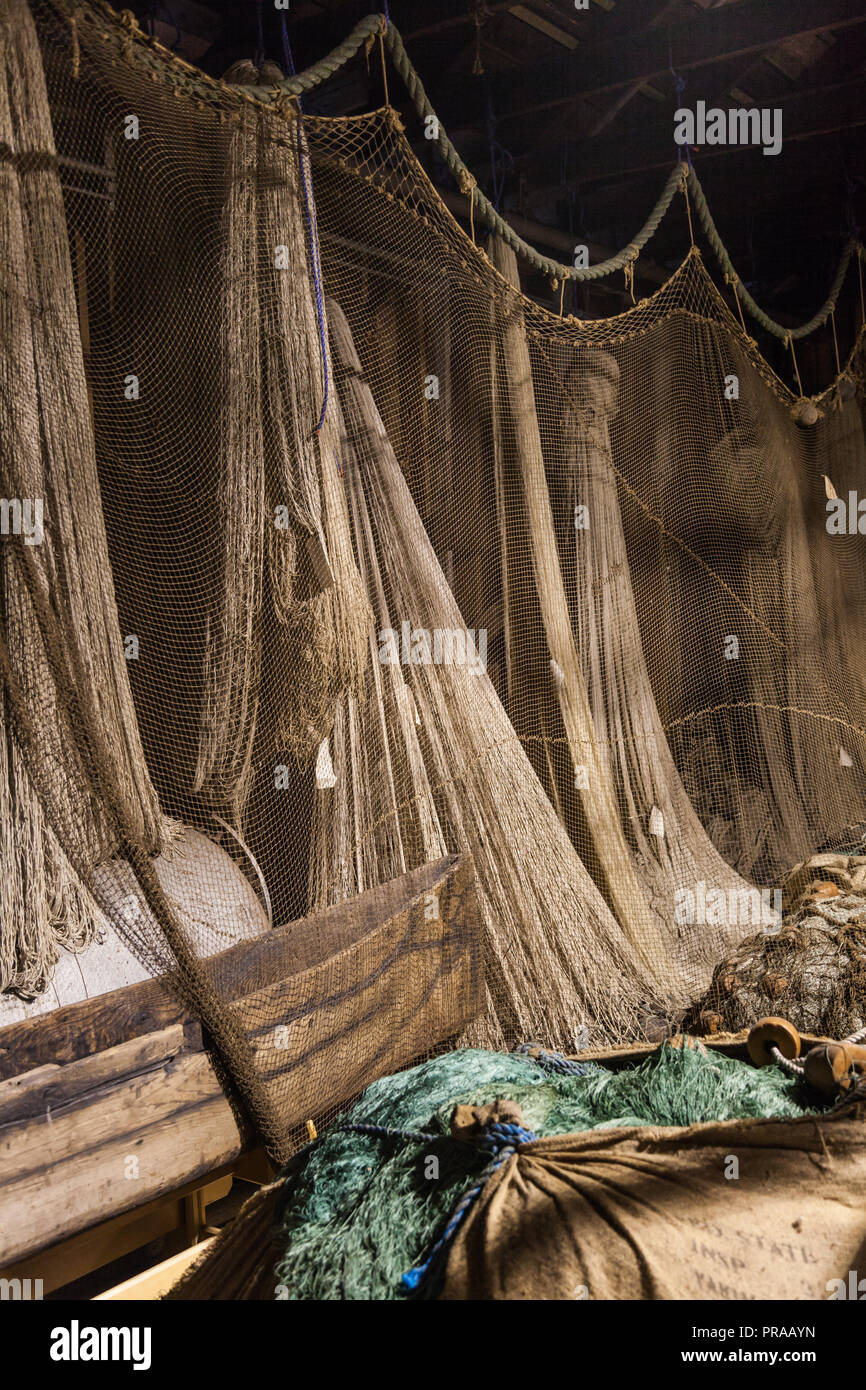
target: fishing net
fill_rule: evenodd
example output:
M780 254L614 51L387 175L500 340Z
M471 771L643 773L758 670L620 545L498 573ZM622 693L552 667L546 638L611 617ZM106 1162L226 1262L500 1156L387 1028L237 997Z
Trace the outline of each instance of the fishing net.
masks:
M262 1222L254 1238L241 1217L179 1287L175 1296L186 1298L229 1295L285 1300L402 1300L414 1295L402 1276L421 1263L463 1197L481 1182L490 1154L452 1136L451 1118L456 1104L479 1109L504 1098L519 1108L523 1125L539 1138L634 1126L684 1126L757 1117L790 1118L815 1113L814 1098L800 1081L775 1068L758 1069L736 1059L697 1048L663 1045L639 1065L616 1069L591 1061L580 1065L581 1076L549 1073L528 1057L469 1049L458 1050L372 1084L331 1131L290 1162L281 1184L250 1205ZM235 1282L240 1245L247 1247L256 1269L255 1280ZM442 1287L441 1266L423 1283L426 1297Z
M311 116L276 88L265 99L195 73L101 3L7 0L3 13L2 491L5 499L43 499L44 542L3 535L0 609L4 681L0 773L4 844L0 986L33 995L44 987L60 949L82 950L110 931L194 1007L273 1155L293 1146L298 1060L324 1115L384 1069L375 1019L386 996L409 1062L446 1041L423 1014L424 982L413 950L367 951L359 896L450 856L467 855L475 873L484 987L477 1000L441 970L435 978L451 1037L500 1048L536 1035L553 1047L633 1036L682 1013L710 984L716 964L753 930L776 926L772 894L786 870L865 817L864 673L857 621L865 586L860 533L828 531L826 501L858 487L866 457L858 351L808 416L741 328L695 246L659 292L612 320L556 316L521 293L513 247L497 236L476 245L447 211L392 108L349 119ZM242 955L217 972L201 960L225 949L226 866L251 886L273 926L298 920L290 976L278 983ZM220 858L202 859L194 921L165 868L196 831ZM357 989L357 1025L336 1064L331 1043ZM339 920L358 949L328 966Z

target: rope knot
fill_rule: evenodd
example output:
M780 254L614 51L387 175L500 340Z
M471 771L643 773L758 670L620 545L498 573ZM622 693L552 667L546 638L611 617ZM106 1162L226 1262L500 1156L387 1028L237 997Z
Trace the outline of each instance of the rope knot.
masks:
M272 105L274 111L288 121L299 119L301 115L300 95L293 94L281 89L276 92Z
M405 133L405 126L397 110L389 105L385 107L386 113L386 119L391 129L397 133Z
M465 166L462 166L459 172L458 179L458 184L460 192L467 196L472 194L472 192L477 186L477 180Z

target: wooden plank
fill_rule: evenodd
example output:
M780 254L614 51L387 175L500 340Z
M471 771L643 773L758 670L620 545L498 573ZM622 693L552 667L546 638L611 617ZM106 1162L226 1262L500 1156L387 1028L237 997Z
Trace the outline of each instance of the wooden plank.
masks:
M798 34L811 34L863 24L866 16L860 0L826 0L819 6L811 0L787 0L784 5L767 5L766 0L740 0L733 8L724 7L699 13L673 27L646 28L602 42L583 45L573 53L525 67L516 83L509 75L511 86L508 104L500 109L500 124L524 118L527 114L563 105L577 98L670 76L671 56L678 73L762 51ZM466 94L450 84L432 96L442 110L448 110L447 100L453 100L451 124L458 126L466 106Z
M211 961L214 977L237 994L246 979L249 994L236 1002L289 1127L320 1116L371 1082L459 1032L483 1006L480 929L471 859L449 859L427 866L309 921L322 933L318 942L291 937L287 927ZM193 1020L183 1019L62 1066L45 1064L43 1048L31 1047L34 1065L0 1090L0 1266L21 1259L94 1224L142 1206L236 1160L247 1145ZM86 1001L63 1014L87 1013L97 1001ZM33 1032L52 1020L50 1015L30 1022ZM142 1011L132 1007L123 1016L138 1020ZM136 985L116 994L130 994L148 988Z
M42 1066L0 1083L0 1126L37 1116L50 1117L82 1096L96 1091L121 1077L128 1080L162 1065L167 1065L186 1047L183 1025L175 1024L167 1028L121 1044L88 1058L79 1059L64 1066ZM201 1041L197 1045L186 1050L201 1050Z
M383 920L396 913L407 900L432 888L455 864L454 858L424 865L357 898L235 946L202 962L203 968L223 997L235 999L248 979L260 986L311 967L374 929ZM0 1029L0 1080L45 1064L67 1063L106 1049L131 1038L191 1020L191 1016L164 977L130 986Z
M211 1237L182 1251L95 1297L94 1301L136 1301L160 1299L182 1275L193 1262L200 1257L210 1243Z
M101 1221L173 1192L180 1185L201 1177L239 1157L244 1145L235 1117L205 1052L186 1052L130 1078L102 1082L93 1092L78 1097L56 1115L44 1114L0 1126L0 1265L12 1262Z
M42 1281L43 1294L48 1294L160 1238L168 1236L176 1239L185 1223L185 1212L188 1196L201 1187L201 1180L196 1180L171 1194L104 1221L57 1243L50 1248L30 1255L2 1269L2 1277ZM204 1188L206 1202L219 1200L227 1183L231 1184L237 1165L227 1165L216 1179L211 1175ZM183 1246L190 1243L184 1237Z

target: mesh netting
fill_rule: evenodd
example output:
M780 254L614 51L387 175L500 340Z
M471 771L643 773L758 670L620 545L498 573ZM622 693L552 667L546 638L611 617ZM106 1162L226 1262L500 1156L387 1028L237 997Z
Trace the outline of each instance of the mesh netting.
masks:
M2 985L30 997L43 990L59 952L113 931L148 974L166 974L198 1011L273 1153L284 1153L294 1124L292 1056L302 1043L306 1074L321 1065L322 1113L380 1073L379 998L360 989L382 975L406 1033L406 1062L444 1040L414 1023L426 985L411 954L365 955L359 908L351 966L309 976L332 942L327 926L298 928L290 976L276 986L247 963L214 975L199 962L242 938L338 905L349 923L357 895L454 854L472 856L482 925L485 1008L451 1007L469 1044L508 1046L534 1035L553 1047L639 1035L648 1018L680 1012L708 987L715 964L758 925L773 927L772 895L786 869L865 816L862 538L827 530L828 478L841 499L861 484L865 451L857 351L807 429L792 418L794 399L737 324L694 247L662 290L613 320L558 318L520 294L514 252L498 239L476 247L444 208L392 110L339 120L302 116L290 100L264 105L173 60L98 4L13 0L5 8L5 87L0 88L4 235L3 338L3 491L8 498L45 498L44 542L2 547L4 865ZM368 1014L369 1057L350 1039L339 1083L318 1039L355 981Z

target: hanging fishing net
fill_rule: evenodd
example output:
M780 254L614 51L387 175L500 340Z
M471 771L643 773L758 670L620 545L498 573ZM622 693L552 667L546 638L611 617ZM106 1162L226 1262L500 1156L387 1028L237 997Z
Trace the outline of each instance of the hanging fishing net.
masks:
M309 116L286 90L228 86L195 73L101 3L7 0L0 87L2 487L5 502L41 502L41 533L2 536L0 766L4 874L0 892L0 987L36 1010L62 952L91 952L115 938L141 973L162 977L195 1011L270 1152L283 1157L296 1144L298 1070L324 1117L382 1072L398 1036L404 1065L449 1041L508 1048L531 1036L565 1049L664 1028L710 987L718 962L752 932L779 928L774 895L788 869L865 819L864 666L856 622L865 583L859 532L830 533L826 502L858 487L865 459L859 354L806 412L739 325L695 245L659 292L612 320L553 315L520 292L514 247L506 235L467 237L444 206L392 108L349 119ZM371 947L368 896L406 875L429 900L436 865L471 864L478 942L463 972L434 965L403 935ZM296 920L279 981L237 945ZM685 179L673 174L664 195L688 237ZM427 901L438 962L455 939ZM339 1032L356 998L355 1032Z

